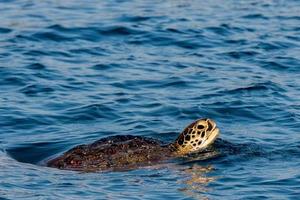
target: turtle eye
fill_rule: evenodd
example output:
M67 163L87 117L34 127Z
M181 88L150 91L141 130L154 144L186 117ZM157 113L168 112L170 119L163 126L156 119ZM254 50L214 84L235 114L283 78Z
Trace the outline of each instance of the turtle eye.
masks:
M197 129L204 129L204 126L203 125L199 125L198 124Z

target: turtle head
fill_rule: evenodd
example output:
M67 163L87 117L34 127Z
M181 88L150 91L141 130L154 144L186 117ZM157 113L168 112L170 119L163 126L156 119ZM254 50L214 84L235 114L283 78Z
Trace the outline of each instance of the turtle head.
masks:
M195 121L185 128L183 131L172 145L175 147L177 153L180 154L187 154L200 151L204 149L208 146L213 143L219 134L219 130L216 126L216 124L213 120L209 119L200 119Z

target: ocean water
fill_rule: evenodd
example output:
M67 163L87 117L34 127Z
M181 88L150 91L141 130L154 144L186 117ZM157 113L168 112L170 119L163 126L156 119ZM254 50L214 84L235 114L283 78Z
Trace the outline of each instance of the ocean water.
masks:
M125 0L83 1L70 0L64 1L0 0L0 199L179 199L300 199L300 2L295 0L203 1L190 0L154 1ZM221 131L220 138L214 146L221 153L217 157L180 163L174 163L129 171L97 173L80 173L49 168L39 165L42 161L79 144L89 143L103 137L119 134L128 134L151 137L167 142L173 141L187 124L201 117L209 117L216 121Z

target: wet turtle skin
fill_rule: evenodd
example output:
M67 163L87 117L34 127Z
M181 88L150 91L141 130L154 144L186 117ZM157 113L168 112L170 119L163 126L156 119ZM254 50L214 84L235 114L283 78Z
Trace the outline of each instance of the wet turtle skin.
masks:
M171 146L165 145L159 141L149 138L127 135L120 135L116 136L113 136L101 139L91 144L85 145L80 145L73 148L66 152L62 155L48 162L46 166L69 170L92 171L121 170L125 170L147 165L151 165L153 163L157 164L173 157L174 151Z

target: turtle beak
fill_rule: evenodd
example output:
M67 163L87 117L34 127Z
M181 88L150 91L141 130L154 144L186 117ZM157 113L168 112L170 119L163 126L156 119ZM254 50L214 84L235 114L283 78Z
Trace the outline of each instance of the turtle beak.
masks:
M207 122L208 126L207 131L211 132L210 131L212 132L213 131L216 129L216 124L213 120L209 119L207 119Z
M219 135L220 134L219 127L218 129L216 123L212 120L208 119L207 121L208 125L207 132L209 133L207 138L204 144L204 146L207 146L213 143Z

